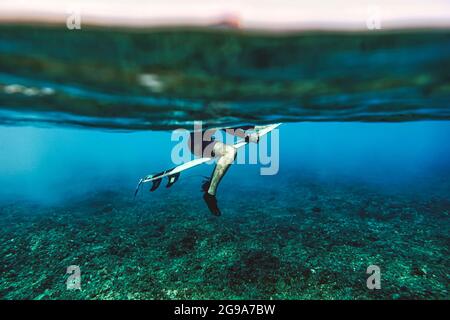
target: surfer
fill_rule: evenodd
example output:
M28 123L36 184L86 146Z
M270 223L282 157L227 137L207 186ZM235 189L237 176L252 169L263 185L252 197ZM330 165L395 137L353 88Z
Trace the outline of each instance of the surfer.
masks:
M245 139L246 142L250 142L257 143L259 140L259 136L257 132L246 133L250 130L252 131L264 127L260 126L244 126L236 128L216 129L211 129L201 132L191 132L188 144L191 151L195 156L202 157L217 158L216 166L215 167L210 178L203 182L202 186L202 190L204 193L203 198L212 214L220 216L221 212L217 204L216 193L218 185L229 168L236 158L237 151L235 147L219 141L215 141L213 136L218 130L222 130L232 135Z
M204 193L203 198L211 212L215 215L220 216L221 212L217 205L216 192L219 184L229 168L236 158L237 150L249 143L258 143L260 138L281 125L281 123L277 123L263 126L243 126L231 128L219 128L204 130L195 130L189 134L188 142L188 146L190 150L197 158L167 170L154 174L148 175L140 179L135 191L135 198L138 193L142 184L151 183L150 193L154 191L160 186L162 179L166 177L168 180L166 188L169 188L178 181L181 172L207 162L213 159L217 159L215 167L210 178L203 182L201 190ZM226 144L220 141L215 141L213 134L220 130L232 135L242 138L233 145Z

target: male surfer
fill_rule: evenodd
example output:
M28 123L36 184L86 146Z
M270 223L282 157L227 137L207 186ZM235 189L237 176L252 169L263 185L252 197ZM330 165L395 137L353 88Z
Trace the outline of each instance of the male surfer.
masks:
M219 141L215 141L213 136L216 131L223 130L229 134L243 138L248 142L258 143L259 139L257 130L267 127L265 126L241 126L243 127L220 129L210 129L200 132L191 132L188 144L191 151L195 156L202 157L217 158L216 165L210 178L205 181L202 185L202 190L204 193L203 198L212 214L220 216L221 212L217 205L216 192L218 186L223 177L235 159L237 151L235 147L232 146ZM247 131L253 131L250 133Z
M155 191L160 185L163 178L167 177L168 181L166 188L170 188L178 179L181 172L188 169L209 161L213 158L217 158L217 163L210 178L205 181L202 186L202 191L205 193L203 197L210 211L215 215L219 216L221 213L217 205L216 192L218 185L228 169L235 159L237 151L236 150L251 142L258 143L260 138L279 126L281 123L262 126L243 126L232 128L222 128L210 129L203 131L200 129L190 133L189 137L188 146L192 153L199 158L184 163L173 168L154 174L148 175L140 179L135 191L135 198L138 193L142 184L152 182L151 192ZM239 141L233 145L229 145L214 139L213 134L219 130L222 130L229 134L243 138L243 140Z

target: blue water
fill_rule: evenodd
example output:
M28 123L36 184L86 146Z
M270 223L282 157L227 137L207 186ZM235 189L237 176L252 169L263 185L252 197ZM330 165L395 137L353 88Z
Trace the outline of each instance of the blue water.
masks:
M217 196L223 216L212 217L201 197L200 186L204 176L209 176L214 166L206 165L183 172L178 182L169 189L162 187L151 193L146 189L133 201L134 188L139 177L174 166L169 154L176 143L170 140L170 132L117 132L68 128L0 127L0 183L4 186L0 194L0 217L4 279L0 293L7 299L199 299L215 298L336 299L438 299L449 298L447 286L450 194L449 175L450 171L449 122L365 123L305 123L282 124L279 133L279 169L276 175L260 175L261 164L234 164L221 183ZM66 290L64 277L66 266L75 264L82 269L83 291ZM383 289L375 292L365 288L366 269L371 264L380 265L383 273ZM208 287L199 287L197 283L207 283Z
M31 200L45 203L62 201L99 190L114 189L126 191L131 195L138 178L144 175L172 167L171 152L178 142L171 140L171 132L108 132L95 130L77 129L22 127L1 127L0 182L5 187L0 195L3 200ZM421 187L413 184L423 178L444 178L450 171L450 147L447 140L450 135L450 122L417 122L388 124L350 123L310 123L282 124L279 134L279 171L277 175L281 179L300 172L331 180L340 179L378 184L388 188L392 185L408 188ZM259 177L261 164L250 164L236 164L225 178L223 192L237 192L234 188L227 190L226 181L254 180L256 185L262 182L272 184L276 190L276 180L268 176ZM209 175L214 165L206 164L204 168L184 172L176 188L182 188L184 177L199 174ZM153 201L157 201L157 194L153 194ZM248 153L248 148L239 152Z

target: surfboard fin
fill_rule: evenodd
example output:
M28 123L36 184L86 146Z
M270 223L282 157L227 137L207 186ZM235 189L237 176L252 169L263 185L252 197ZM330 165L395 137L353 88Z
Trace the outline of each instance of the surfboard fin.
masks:
M150 192L152 192L156 190L160 185L162 180L162 178L158 178L160 179L156 179L152 181L152 186L150 190Z
M179 171L178 173L176 173L172 175L168 176L168 184L167 182L166 188L170 188L175 182L177 182L178 179L180 175Z

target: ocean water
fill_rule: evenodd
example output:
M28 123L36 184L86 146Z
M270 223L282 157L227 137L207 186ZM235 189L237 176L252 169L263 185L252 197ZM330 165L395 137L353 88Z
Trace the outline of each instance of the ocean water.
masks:
M450 226L450 77L450 32L426 30L362 33L261 34L224 30L183 29L139 30L86 28L78 32L56 26L0 26L0 271L0 298L10 299L448 299ZM180 179L169 190L162 185L156 192L148 192L148 186L134 199L134 190L139 177L175 166L171 154L178 141L171 140L172 129L181 128L191 130L198 119L205 128L283 122L278 131L260 141L259 151L268 143L270 163L233 164L220 184L217 197L223 216L213 217L202 200L201 183L213 171L213 164L206 164L181 173ZM367 288L367 268L373 264L381 269L381 288L373 290ZM67 289L68 266L79 267L81 289ZM273 175L261 175L261 168L276 167ZM248 157L252 145L240 150L239 156Z

